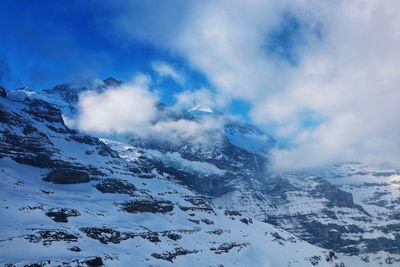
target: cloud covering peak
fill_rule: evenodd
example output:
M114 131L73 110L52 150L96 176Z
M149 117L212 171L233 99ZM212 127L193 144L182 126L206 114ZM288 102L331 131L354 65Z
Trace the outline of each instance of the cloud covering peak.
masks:
M181 142L189 142L208 145L220 141L221 135L222 123L219 118L213 117L192 118L184 116L186 106L179 100L175 106L166 108L160 108L160 101L156 93L149 88L151 80L148 76L142 74L137 76L129 83L109 88L104 91L100 91L90 90L82 92L79 97L79 112L77 120L77 127L84 131L105 134L131 134L146 138L150 137L158 140L178 143ZM177 98L181 99L185 97L178 94Z
M133 132L142 135L147 134L148 125L156 118L156 111L155 107L158 101L157 96L147 91L148 79L144 76L139 76L131 83L118 87L109 89L103 92L91 91L86 91L81 94L79 98L79 110L80 110L78 127L85 131L89 131L107 133L120 133Z
M222 99L219 104L235 99L246 100L250 105L250 115L254 121L274 131L275 135L284 140L287 148L274 150L272 161L276 169L300 169L349 160L399 164L400 158L400 131L398 98L400 100L400 54L397 47L400 42L400 6L394 1L299 1L196 1L190 4L185 15L174 17L162 16L166 34L160 35L138 29L118 33L127 40L138 38L182 54L194 68L203 72L215 88L216 93L215 100ZM127 28L133 21L127 19L128 9L119 17L112 23ZM170 4L167 9L173 9L175 4Z
M0 21L4 23L15 22L14 31L6 33L0 45L4 51L0 56L0 79L15 84L28 80L39 85L88 73L92 76L115 75L126 81L133 73L144 72L147 77L104 92L86 92L80 96L79 128L105 133L133 133L144 136L153 135L204 141L203 129L215 129L219 122L209 121L166 120L160 113L158 103L162 101L174 105L173 109L222 110L242 115L273 135L281 145L271 153L273 167L277 170L303 169L344 161L365 161L371 163L399 165L400 159L400 104L400 54L398 50L400 39L400 6L396 0L345 0L331 1L279 0L164 1L152 0L131 2L119 0L89 1L70 1L39 6L28 2L15 4L11 1L5 5Z

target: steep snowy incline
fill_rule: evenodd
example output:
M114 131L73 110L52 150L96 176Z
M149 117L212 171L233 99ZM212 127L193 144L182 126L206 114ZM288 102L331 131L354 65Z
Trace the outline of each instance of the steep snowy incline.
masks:
M207 197L211 204L224 210L234 210L247 217L279 227L314 245L339 252L350 266L355 266L354 261L369 262L373 265L394 266L400 262L399 219L397 210L400 199L396 192L397 172L373 170L365 166L350 164L345 167L335 167L305 172L273 174L268 170L270 149L276 144L274 140L254 126L228 117L222 114L200 106L190 110L177 110L160 103L157 107L160 113L158 120L198 120L204 118L214 118L224 125L218 132L209 132L214 141L212 146L200 145L194 142L169 142L156 136L145 138L134 136L112 136L125 141L121 143L105 139L100 140L66 128L61 118L76 116L79 92L87 90L103 91L121 85L120 81L111 78L106 80L88 81L82 84L61 84L49 90L37 92L24 88L9 93L9 99L16 99L9 109L18 108L15 112L28 120L25 110L31 110L35 117L47 110L52 114L47 119L59 121L58 126L46 125L43 130L30 132L29 127L20 126L16 133L5 131L4 135L5 155L21 162L51 169L49 181L64 182L60 177L71 172L77 176L73 181L89 181L118 174L131 175L144 179L156 179L160 177L189 190L200 196ZM47 100L61 109L62 113L45 106ZM10 121L19 121L18 116L11 116ZM32 104L22 103L27 96ZM17 110L22 104L30 107ZM216 134L222 137L215 141ZM27 144L27 149L19 144Z
M0 98L0 216L5 219L0 221L0 264L7 266L129 266L134 262L136 266L313 266L344 266L333 251L321 249L299 239L294 236L267 223L256 221L234 209L230 210L213 205L213 197L201 194L179 176L183 173L198 173L198 185L206 186L226 173L211 163L187 160L174 153L166 154L172 160L165 166L162 152L151 151L125 144L109 141L117 152L99 139L74 131L65 126L60 110L45 101L35 98Z

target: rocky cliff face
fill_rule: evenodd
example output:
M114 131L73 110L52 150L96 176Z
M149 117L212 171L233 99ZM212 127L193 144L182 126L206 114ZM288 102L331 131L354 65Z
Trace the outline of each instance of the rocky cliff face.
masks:
M268 151L274 144L274 140L252 125L240 122L225 120L221 141L210 147L191 143L179 144L153 139L131 137L124 142L90 136L68 128L64 123L62 113L74 112L79 92L93 86L89 84L85 87L62 85L41 93L27 94L25 89L17 92L0 91L0 190L2 198L0 209L2 218L9 218L0 222L0 264L88 266L130 265L133 261L139 266L194 265L199 266L344 266L343 261L349 266L375 266L379 264L395 267L400 261L399 223L400 179L396 171L373 170L363 165L352 164L337 166L321 171L275 175L268 171ZM119 80L109 79L97 83L95 90L104 90L109 86L119 86ZM195 118L192 113L173 114L177 118ZM27 251L23 257L17 253L17 247Z

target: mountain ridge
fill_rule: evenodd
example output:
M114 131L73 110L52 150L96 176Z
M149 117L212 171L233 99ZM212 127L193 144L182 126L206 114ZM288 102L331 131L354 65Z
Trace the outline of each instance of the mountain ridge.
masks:
M396 184L396 173L369 177L368 167L353 165L346 169L315 175L307 173L275 175L268 172L268 153L259 153L258 149L243 147L232 136L239 136L238 140L246 140L246 135L265 136L265 148L270 149L275 143L260 131L246 123L233 125L228 122L223 141L210 148L188 143L180 144L130 137L124 142L90 136L68 128L64 123L62 111L69 112L76 110L76 99L72 97L66 102L47 103L44 99L47 95L29 95L25 98L15 97L15 92L2 92L0 115L2 124L0 157L2 172L3 215L13 219L8 223L3 221L2 229L9 231L2 235L0 245L7 260L0 263L26 264L15 254L14 245L19 244L43 252L55 245L58 256L52 258L50 264L90 265L91 261L108 265L118 265L136 258L141 265L164 266L171 263L182 265L198 262L214 265L263 266L344 266L341 260L353 266L364 266L369 263L392 265L400 261L396 217L389 218L390 205L386 210L387 223L383 224L378 220L387 204L380 202L382 197L392 196L392 209L396 210L396 191L379 195L378 186L370 182L366 185L370 192L341 180L340 175L354 179L361 172L367 172L365 179L385 179L384 189ZM130 252L125 243L146 248L143 254ZM376 197L376 201L366 205L364 198L357 195L368 193ZM44 263L47 259L29 254L30 263ZM382 237L372 237L370 230L380 231ZM287 259L284 255L289 251L296 251L294 257ZM20 223L25 220L30 221L31 230ZM320 249L300 240L302 239L325 248ZM373 210L377 203L382 206L380 213ZM181 228L171 230L170 220ZM249 252L256 261L245 261ZM276 251L265 255L264 247ZM206 250L192 244L206 239L200 243ZM113 221L112 217L120 218L124 222ZM13 194L24 197L17 201ZM127 218L134 219L134 224L127 222ZM157 226L151 220L163 222ZM103 203L105 210L95 203ZM106 244L117 244L110 249ZM84 193L81 198L76 192ZM299 239L285 231L295 234ZM77 203L83 204L83 210ZM138 237L146 242L139 242Z

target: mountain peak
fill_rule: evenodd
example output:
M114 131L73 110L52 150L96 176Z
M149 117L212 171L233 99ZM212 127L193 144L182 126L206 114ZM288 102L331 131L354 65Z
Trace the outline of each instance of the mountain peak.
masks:
M111 87L117 87L121 85L122 83L123 82L115 78L110 76L110 77L107 78L103 80L104 84L106 85L104 86Z
M5 88L1 86L0 87L0 97L7 98L7 92Z
M190 109L189 108L189 112L199 112L210 113L214 113L213 109L209 107L205 106L202 106L198 104L199 105L196 105Z

